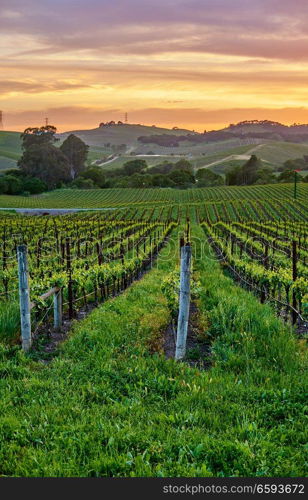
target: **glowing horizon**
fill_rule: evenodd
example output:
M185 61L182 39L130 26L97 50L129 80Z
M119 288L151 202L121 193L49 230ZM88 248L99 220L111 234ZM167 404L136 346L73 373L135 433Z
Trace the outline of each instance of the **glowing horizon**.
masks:
M96 128L101 121L124 120L124 113L128 112L129 122L170 128L174 126L199 131L222 128L231 123L249 119L269 119L287 124L308 122L307 86L308 78L308 38L306 31L308 4L305 0L299 0L291 6L289 0L257 0L252 4L250 0L168 0L152 2L137 0L115 0L112 4L104 0L88 0L86 5L80 0L46 0L42 3L35 0L2 0L0 9L1 45L0 107L3 111L5 129L21 131L28 126L43 125L45 116L60 131Z

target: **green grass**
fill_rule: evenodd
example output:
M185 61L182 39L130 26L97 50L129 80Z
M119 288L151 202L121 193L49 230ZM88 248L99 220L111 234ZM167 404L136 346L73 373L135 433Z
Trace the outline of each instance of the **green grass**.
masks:
M244 155L249 151L255 147L257 147L251 144L247 144L249 145L238 146L233 148L226 149L218 152L217 153L204 156L197 158L195 162L197 168L201 168L205 165L221 160L223 160L227 157L233 155Z
M290 159L301 158L305 155L308 155L308 144L301 144L285 142L270 142L261 146L256 152L257 156L262 159L266 160L273 166L277 167L281 166L284 162Z
M174 135L183 135L183 133L188 133L188 131L180 130L173 130L157 127L154 128L146 126L130 124L120 126L104 127L88 130L80 130L69 132L77 135L90 146L99 147L103 147L105 143L118 144L125 144L129 146L136 146L138 143L138 137L141 136L162 134L166 133ZM61 138L65 138L69 133L65 133L60 135Z
M7 156L12 158L17 159L21 151L21 147L20 134L19 132L12 132L0 131L0 156Z
M301 158L305 155L308 155L308 144L300 144L280 141L282 142L267 142L259 146L250 144L250 145L241 146L230 149L223 150L217 153L207 156L197 158L195 161L197 168L201 168L213 162L221 160L219 164L209 168L217 173L224 174L227 168L242 165L246 160L226 159L228 156L235 155L255 154L266 163L265 164L277 169L280 166L286 161L290 159Z
M7 157L3 156L0 155L0 170L4 171L9 169L13 169L17 168L17 162L14 160Z
M14 348L1 347L0 414L0 451L1 473L6 476L228 476L304 476L306 471L304 458L305 428L303 409L305 404L303 352L291 331L275 318L269 307L261 305L252 295L236 287L228 277L224 276L217 262L204 258L195 260L195 269L201 273L202 290L199 306L208 318L208 334L213 342L214 364L206 373L152 353L170 317L160 286L161 280L175 266L176 258L166 259L168 248L163 250L157 267L118 298L109 301L90 314L88 318L75 326L67 342L62 345L60 356L47 366L35 362ZM203 238L202 230L193 226L194 237Z
M17 342L20 334L19 332L20 328L20 315L19 306L18 302L11 298L9 302L0 302L0 341L9 344L13 344Z
M140 159L145 160L149 168L157 165L162 163L166 161L174 163L184 158L186 158L181 155L165 155L157 157L153 156L145 155L137 155L139 156L122 154L122 155L116 158L105 165L102 165L101 168L105 170L115 170L123 167L126 162L131 161L136 159ZM94 160L96 153L94 151L90 154ZM96 159L100 159L102 157L99 153Z

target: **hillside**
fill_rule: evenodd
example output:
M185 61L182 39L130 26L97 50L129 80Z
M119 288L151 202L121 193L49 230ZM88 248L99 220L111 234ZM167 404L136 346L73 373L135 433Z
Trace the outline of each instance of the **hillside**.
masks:
M164 161L176 161L181 157L186 157L197 169L207 167L212 169L218 173L224 173L229 166L240 165L254 153L267 164L276 169L289 159L299 158L308 155L308 142L293 142L282 140L269 140L276 135L272 133L275 129L293 131L306 130L306 126L298 127L288 127L270 122L244 122L236 125L232 125L221 131L210 132L206 134L198 134L185 130L178 129L174 130L164 128L125 124L101 127L89 130L76 130L58 134L59 139L58 146L71 133L75 134L90 146L88 164L97 164L106 169L113 169L121 167L124 163L136 155L147 160L149 167ZM0 131L0 170L14 168L21 152L19 132L8 132ZM172 147L169 142L174 137L176 141ZM166 138L166 145L161 144ZM258 135L266 136L264 139ZM142 136L143 141L138 140ZM298 136L294 135L295 141Z
M126 124L118 125L106 126L88 130L75 130L60 134L57 136L63 141L69 134L73 133L79 137L90 146L99 147L104 147L104 145L109 143L118 145L125 144L130 147L136 147L138 144L138 137L143 136L149 136L155 134L160 135L164 134L173 135L184 135L191 132L187 130L179 129L174 130L156 127L152 127L140 125Z
M239 166L249 159L252 154L256 154L262 161L275 169L279 168L284 162L290 159L301 158L305 155L308 155L308 144L300 144L280 141L282 142L268 142L254 146L250 145L235 148L219 152L219 153L197 159L196 164L197 168L209 168L219 174L224 173L227 168L235 166Z
M0 131L0 170L10 168L14 168L19 157L21 152L20 137L20 132L14 132Z

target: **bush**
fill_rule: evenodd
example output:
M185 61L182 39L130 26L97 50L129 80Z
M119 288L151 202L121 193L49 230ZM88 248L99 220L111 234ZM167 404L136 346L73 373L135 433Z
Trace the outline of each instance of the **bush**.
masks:
M20 194L23 190L23 185L22 181L18 178L14 176L8 175L7 174L4 178L7 184L7 194L13 195Z
M47 190L48 188L46 183L35 177L33 178L29 178L23 181L23 187L24 191L28 191L31 194L38 194L43 192Z
M104 187L105 183L105 176L101 168L97 166L91 166L86 169L80 176L82 178L88 180L92 180L93 184L99 187Z
M82 189L95 189L96 187L92 179L88 179L80 177L76 178L71 184L71 185L73 188Z

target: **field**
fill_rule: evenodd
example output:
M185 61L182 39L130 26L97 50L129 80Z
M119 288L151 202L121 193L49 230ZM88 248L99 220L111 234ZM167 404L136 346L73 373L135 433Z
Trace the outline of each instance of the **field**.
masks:
M6 211L0 216L0 232L2 263L0 278L0 449L1 475L6 476L68 476L89 477L256 476L298 477L306 475L305 446L307 436L304 415L307 376L306 325L308 312L307 245L308 185L301 184L297 201L293 199L292 185L280 185L186 190L112 190L88 191L62 190L37 197L0 197L0 206L6 208L88 208L92 211L54 216L25 216ZM172 292L179 270L179 238L189 231L193 252L192 294L193 306L190 318L190 344L185 360L179 363L166 355L166 338L174 322L174 299L177 308L177 295ZM28 245L34 347L27 353L20 350L16 248L21 243ZM56 343L52 326L52 297L41 299L41 295L52 287L61 289L65 322L72 321L61 342Z
M124 125L112 127L106 127L90 130L72 131L90 146L88 164L98 163L106 170L121 168L125 162L134 159L135 155L147 161L150 167L165 161L175 162L184 157L192 163L195 169L207 167L220 174L224 174L227 168L243 164L251 154L256 154L266 164L276 169L289 159L301 158L308 153L308 144L299 144L288 142L278 142L266 140L233 138L226 140L214 142L193 144L188 142L183 142L177 147L163 147L156 144L143 144L137 141L139 136L162 134L169 134L182 135L190 132L185 130L173 130L149 127L138 125ZM16 132L6 132L0 131L0 170L3 170L16 167L16 163L21 153L20 134ZM126 143L127 149L126 153L119 154L113 151L111 147ZM60 145L70 132L58 135L60 141L56 144Z
M204 188L197 189L179 190L169 188L153 189L115 189L85 190L63 189L29 197L0 195L0 208L35 208L39 209L48 208L125 208L136 205L185 204L204 203L216 201L225 202L240 200L273 200L287 201L292 204L293 194L293 184L288 184L259 186ZM307 202L308 187L306 183L298 184L298 200L300 204Z

